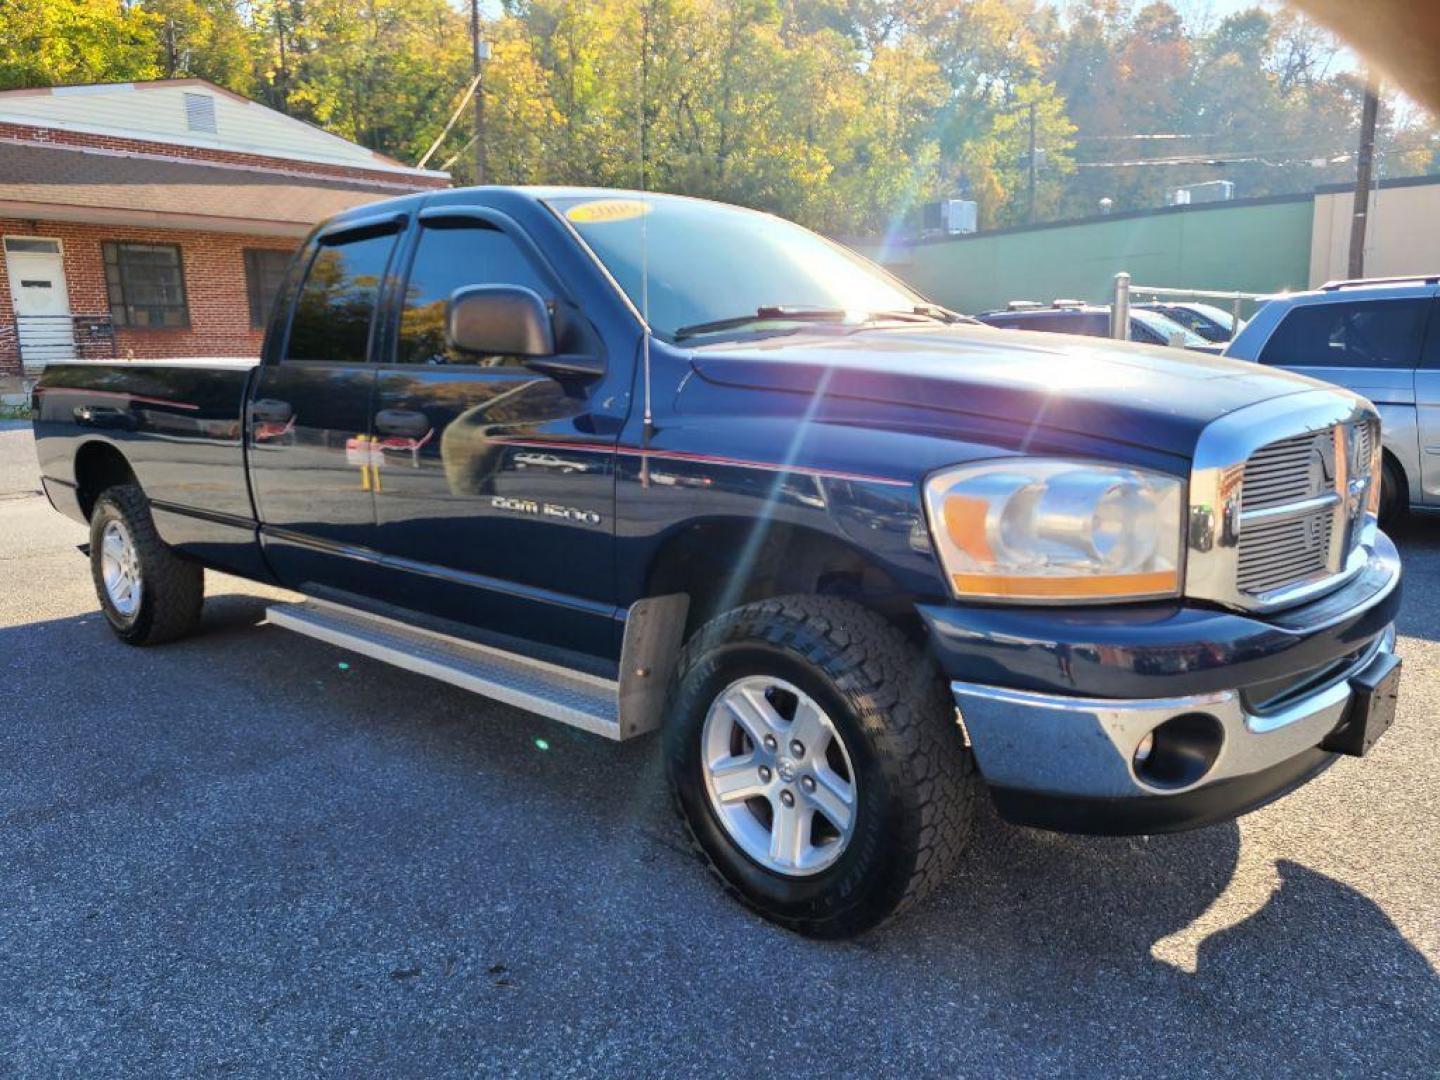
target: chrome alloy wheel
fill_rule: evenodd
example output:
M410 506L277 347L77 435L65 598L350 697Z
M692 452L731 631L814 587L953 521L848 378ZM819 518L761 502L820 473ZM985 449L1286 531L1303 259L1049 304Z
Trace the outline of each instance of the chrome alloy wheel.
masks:
M128 529L122 521L116 519L105 523L101 541L101 565L102 577L109 600L118 613L127 618L135 614L140 605L142 584L138 555Z
M702 731L702 768L709 802L728 835L749 857L766 869L785 876L808 876L826 869L841 856L854 832L857 808L855 772L841 737L828 716L813 699L785 680L756 675L736 681L719 694L708 711Z

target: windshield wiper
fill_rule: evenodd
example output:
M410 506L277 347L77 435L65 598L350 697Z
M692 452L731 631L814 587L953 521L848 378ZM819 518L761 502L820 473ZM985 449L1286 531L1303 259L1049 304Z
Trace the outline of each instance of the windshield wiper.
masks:
M757 322L768 321L825 322L844 321L860 313L852 309L774 305L758 307L754 314L730 317L681 327L672 334L675 340L741 328ZM946 324L978 322L971 318L937 305L926 303L903 309L867 311L863 313L863 321L868 323L886 320L908 322L931 320Z
M674 331L673 337L677 340L709 333L741 328L753 323L774 320L801 321L832 321L843 320L853 313L844 309L775 305L758 307L753 314L736 316L684 326Z
M945 324L966 323L975 323L979 321L938 305L926 303L915 305L908 309L900 309L868 312L871 318L885 318L906 321L914 321L918 318L934 320Z

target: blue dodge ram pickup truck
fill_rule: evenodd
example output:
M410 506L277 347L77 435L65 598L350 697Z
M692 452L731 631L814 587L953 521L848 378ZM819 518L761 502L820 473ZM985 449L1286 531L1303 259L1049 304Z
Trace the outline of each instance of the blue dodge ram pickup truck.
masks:
M814 936L849 936L873 926L942 882L962 850L982 785L1008 820L1071 832L1152 833L1220 822L1285 794L1345 754L1362 755L1393 719L1399 664L1392 647L1401 573L1395 548L1375 524L1381 439L1375 409L1352 393L1258 365L1106 341L992 330L938 307L843 248L772 216L686 198L599 190L481 188L408 196L344 213L308 237L279 293L261 358L68 364L47 369L36 392L35 432L46 492L56 509L90 526L92 572L105 617L126 643L157 644L197 628L206 566L295 590L304 598L270 608L269 621L616 739L660 729L673 800L699 854L732 893L775 922Z

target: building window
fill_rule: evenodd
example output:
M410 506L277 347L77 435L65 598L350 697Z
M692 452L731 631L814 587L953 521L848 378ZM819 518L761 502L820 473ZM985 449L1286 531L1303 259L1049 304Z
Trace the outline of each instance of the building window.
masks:
M138 327L185 327L189 322L180 252L178 245L117 242L105 242L103 247L106 278L111 314L116 325Z
M293 254L292 252L269 249L245 249L244 253L247 293L252 328L265 328L274 304Z
M60 241L37 238L21 237L5 237L3 243L6 253L21 254L31 253L38 254L61 254Z

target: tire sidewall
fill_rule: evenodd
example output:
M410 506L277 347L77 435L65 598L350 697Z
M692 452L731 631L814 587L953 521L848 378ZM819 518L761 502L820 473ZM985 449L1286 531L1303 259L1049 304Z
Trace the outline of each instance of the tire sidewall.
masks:
M839 690L822 667L783 648L758 640L727 641L705 650L680 674L666 736L671 787L697 842L725 880L765 914L781 920L827 920L853 908L894 904L907 877L906 854L912 847L903 842L903 808L898 797L899 785L879 744L885 736L881 725L866 722L863 707ZM817 874L789 878L760 866L730 838L708 798L702 767L702 731L708 712L717 697L736 680L756 675L781 678L808 694L827 714L845 746L855 773L857 798L855 831L838 861Z

